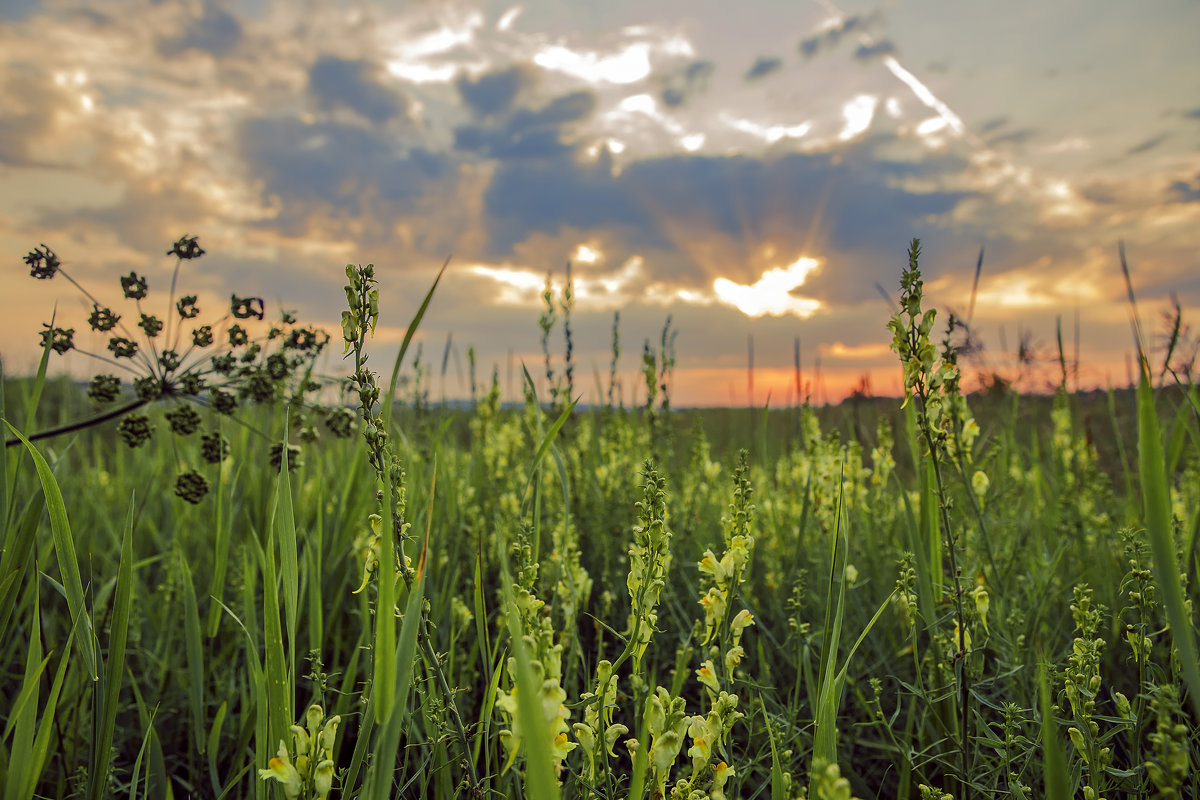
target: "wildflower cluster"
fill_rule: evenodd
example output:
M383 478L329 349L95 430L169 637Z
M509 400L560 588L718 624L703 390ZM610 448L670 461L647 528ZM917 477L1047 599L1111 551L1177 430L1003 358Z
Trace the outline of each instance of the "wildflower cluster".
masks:
M635 540L629 548L630 568L627 579L627 586L631 601L630 634L634 644L633 657L634 661L633 670L635 676L639 674L642 659L655 629L657 618L656 610L670 562L669 542L672 534L667 527L667 518L665 483L654 464L647 460L643 467L643 499L637 503L638 521L633 530Z
M114 417L123 417L117 431L128 447L141 447L153 437L156 428L148 414L138 412L143 406L166 399L173 407L164 415L172 435L188 438L200 430L203 420L192 404L206 407L217 416L234 414L243 402L263 404L283 399L302 407L307 393L318 388L310 378L313 363L329 339L322 330L297 325L295 315L287 311L261 335L252 335L249 325L266 317L263 299L231 295L227 313L207 325L193 322L201 313L197 294L176 297L174 290L182 264L206 255L195 236L184 235L166 253L177 258L165 313L154 313L144 306L151 296L148 279L134 271L118 279L123 300L133 302L133 311L121 313L102 303L67 274L58 255L44 244L24 256L32 277L46 281L60 274L74 285L93 306L87 322L92 332L106 339L106 354L82 350L75 342L75 329L46 324L41 334L42 345L62 355L74 349L125 375L133 392L133 400L101 417L33 435L38 438L74 430ZM108 371L92 376L86 393L99 407L115 403L122 395L122 377ZM207 480L200 472L185 467L177 479L174 493L191 503L198 503L208 492ZM213 427L202 448L202 460L211 463L223 459L223 449L208 443L221 434Z
M290 729L293 736L293 745L291 752L282 740L276 755L269 760L267 768L258 770L260 780L274 780L279 783L287 800L326 800L331 790L335 773L334 750L338 728L341 721L340 715L326 718L322 705L313 704L306 712L303 726L291 724Z
M538 687L538 706L542 711L550 741L533 745L548 748L555 769L559 771L566 756L579 745L568 739L568 720L571 714L565 705L566 693L561 684L563 644L555 641L556 636L546 604L535 596L531 590L522 584L514 587L516 609L521 621L521 629L525 631L524 639L534 676L533 684ZM521 727L518 706L517 666L515 657L510 657L507 663L509 690L498 690L497 703L509 726L499 733L507 755L504 772L510 768L519 754L524 734Z
M581 747L584 759L582 775L586 785L593 786L597 784L599 773L607 770L607 758L615 758L614 746L617 740L629 731L627 726L613 721L617 697L617 688L613 673L613 664L606 659L598 661L595 672L595 690L583 693L580 698L586 705L583 721L573 724L573 732Z
M1073 724L1068 729L1068 735L1084 766L1086 781L1083 791L1086 800L1101 800L1107 782L1106 771L1112 764L1111 748L1100 745L1100 729L1095 717L1096 699L1101 686L1100 665L1105 641L1097 636L1106 609L1093 602L1093 591L1085 585L1077 585L1074 589L1074 601L1070 607L1077 632L1064 676L1064 693L1068 700Z

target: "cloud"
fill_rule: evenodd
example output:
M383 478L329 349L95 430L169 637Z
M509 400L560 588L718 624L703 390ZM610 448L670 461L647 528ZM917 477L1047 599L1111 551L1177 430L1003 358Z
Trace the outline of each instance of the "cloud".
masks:
M341 108L353 111L371 123L382 124L406 113L407 104L402 95L381 85L372 79L375 65L363 60L350 60L332 56L322 56L315 61L308 71L309 92L318 108L327 112Z
M763 78L779 70L782 65L782 61L779 57L759 56L746 73L744 77L746 81L751 81Z
M867 18L857 14L845 17L833 25L802 40L798 46L799 51L806 57L812 57L823 51L835 48L842 38L847 34L864 29L868 22Z
M1195 119L1200 120L1200 108L1193 109L1182 112L1182 116L1186 118Z
M1128 149L1124 155L1131 156L1147 152L1157 147L1169 138L1169 134L1165 133L1161 133L1149 138Z
M1200 173L1196 177L1190 180L1178 180L1172 183L1168 189L1169 195L1173 201L1181 203L1187 203L1200 202Z
M883 39L869 43L860 43L855 50L853 56L856 60L864 62L874 60L885 56L892 55L896 52L896 48L893 42L887 39Z
M475 113L483 117L488 117L503 114L509 111L522 89L530 84L531 78L529 71L518 64L507 68L487 72L474 79L464 73L455 82L455 86L463 102Z
M12 166L27 166L35 164L34 146L38 141L48 138L51 131L57 127L55 109L64 99L61 90L50 81L45 73L39 73L26 66L19 65L8 70L0 71L0 94L5 98L4 111L0 113L0 163Z
M568 127L591 116L596 104L595 94L586 90L580 90L554 98L540 109L518 109L507 118L495 124L475 124L459 126L454 131L454 142L457 149L496 159L552 159L565 157L574 150L575 145L568 140Z
M158 51L163 57L194 50L214 56L222 56L232 50L242 39L242 25L235 17L212 0L205 0L199 9L199 16L194 15L184 21L182 31L175 35L161 39L157 46Z
M985 121L978 126L978 134L985 135L994 132L1006 126L1010 121L1010 117L1006 115L991 118Z
M708 81L715 69L715 65L712 61L702 60L694 60L682 69L668 75L663 78L664 85L660 93L663 103L668 107L675 108L685 105L693 96L702 92L707 88Z
M331 121L308 124L288 117L255 117L240 122L236 134L236 151L242 160L249 182L261 186L262 199L279 207L275 218L257 225L279 227L288 235L301 235L312 217L335 211L374 217L377 210L369 207L373 200L400 214L415 211L419 202L438 182L450 180L454 173L450 159L419 147L405 148L387 133Z
M870 297L875 266L895 253L915 233L942 231L941 221L973 194L962 190L906 188L909 184L927 186L966 168L965 160L949 156L931 156L920 162L886 162L879 153L885 145L869 143L835 153L789 153L781 155L670 155L631 162L615 175L607 163L560 162L527 164L510 161L499 164L484 197L488 232L487 257L499 260L511 257L528 241L550 241L570 230L578 236L605 233L615 244L606 249L613 264L634 253L645 256L649 280L690 287L707 287L718 275L750 285L773 263L757 263L759 249L767 242L789 258L830 252L857 255L813 278L813 297ZM816 240L807 238L816 225Z
M1002 133L987 138L986 142L989 147L997 147L1004 144L1019 145L1024 144L1037 135L1038 131L1032 128L1023 128Z

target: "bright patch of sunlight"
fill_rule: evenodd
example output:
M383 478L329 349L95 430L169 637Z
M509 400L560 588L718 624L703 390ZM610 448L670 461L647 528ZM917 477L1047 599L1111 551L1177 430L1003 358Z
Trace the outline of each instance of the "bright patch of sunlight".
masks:
M849 140L866 131L870 125L874 115L878 101L877 97L865 94L856 96L842 107L845 124L838 138L843 141Z
M723 113L719 117L722 122L737 130L755 137L767 143L772 144L784 138L801 138L809 133L812 128L812 124L806 121L797 125L764 125L748 119L739 118Z
M595 264L603 258L603 255L599 248L591 244L580 243L572 254L571 261L584 264Z
M790 293L804 284L809 274L819 267L819 262L812 258L802 257L786 267L767 269L755 284L745 285L723 278L717 278L713 283L713 290L720 302L737 308L748 316L755 317L766 315L779 316L791 314L807 319L821 307L821 302L812 298L794 296Z
M416 33L404 27L387 32L384 37L396 42L390 49L391 56L385 60L385 66L390 74L407 81L420 84L449 82L455 77L461 65L441 62L437 58L456 48L468 46L475 40L476 31L484 24L483 14L473 12L455 20L441 20L438 27L428 32Z
M696 152L704 145L706 138L703 133L687 134L680 139L680 143L684 150L691 152Z
M524 6L518 5L509 9L501 16L496 25L496 29L500 31L507 31L511 29L516 20L524 10Z
M642 80L650 74L649 45L643 42L635 42L612 54L573 50L561 45L547 45L533 56L533 62L546 69L560 72L593 84L603 83L628 84Z
M494 299L497 305L526 305L537 300L545 284L545 275L528 270L508 267L495 267L476 263L469 268L473 273L490 278L500 284L500 290Z
M947 127L948 123L941 117L932 117L925 120L918 125L916 129L917 134L924 137L941 131Z

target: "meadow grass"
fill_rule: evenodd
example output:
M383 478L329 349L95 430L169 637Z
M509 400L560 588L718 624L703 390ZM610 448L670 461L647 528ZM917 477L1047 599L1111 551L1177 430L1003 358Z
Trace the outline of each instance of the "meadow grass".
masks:
M229 452L198 470L212 490L194 505L174 496L181 455L175 437L153 437L136 450L117 446L110 424L7 447L0 474L4 550L0 563L0 780L4 797L407 797L785 798L1198 797L1200 730L1196 613L1200 503L1200 403L1190 382L1154 386L1146 364L1138 390L1084 395L1061 389L1050 398L963 395L954 347L932 342L936 317L922 307L918 248L913 247L893 331L909 398L863 401L822 409L674 411L663 393L673 356L667 339L646 351L647 408L575 407L566 376L541 403L528 373L523 408L502 407L496 381L468 411L393 402L407 347L435 289L418 309L390 376L372 374L363 352L378 312L373 273L348 267L348 317L342 320L359 435L303 441L293 405L262 403L219 422ZM48 378L51 341L36 377L0 381L0 409L11 438L70 422L82 406L70 384ZM541 323L548 349L556 305L551 295ZM165 409L145 412L161 429ZM569 319L569 294L557 307Z

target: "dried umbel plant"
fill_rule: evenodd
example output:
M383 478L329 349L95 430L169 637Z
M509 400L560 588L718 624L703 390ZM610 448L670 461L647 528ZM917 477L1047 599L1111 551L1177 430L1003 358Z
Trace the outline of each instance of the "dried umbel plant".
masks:
M87 394L99 407L112 407L98 416L30 435L31 440L63 434L119 418L118 434L131 449L144 445L156 432L156 426L141 408L161 400L172 407L164 416L172 435L187 439L201 431L205 421L197 406L207 411L210 418L234 415L243 404L269 404L282 401L301 408L313 407L305 399L320 386L313 378L313 365L330 338L324 330L299 325L293 312L283 310L277 322L266 323L264 299L231 295L227 311L217 319L202 321L197 294L175 296L181 266L206 254L195 236L183 235L166 253L176 257L165 314L151 313L149 281L134 271L119 278L125 308L120 311L98 300L66 272L58 255L44 243L23 257L33 279L48 280L60 275L77 288L93 306L87 322L92 331L109 336L104 353L82 351L74 342L75 329L47 323L41 333L41 345L61 355L75 349L105 366L89 380ZM175 484L175 495L197 504L209 491L206 477L183 464ZM214 424L199 436L198 460L212 464L227 457L229 446ZM322 412L327 430L336 437L350 436L352 417L342 408ZM308 436L316 435L314 425L300 426ZM281 453L270 456L278 464ZM124 396L126 403L113 406Z

